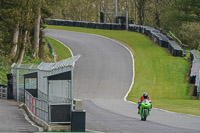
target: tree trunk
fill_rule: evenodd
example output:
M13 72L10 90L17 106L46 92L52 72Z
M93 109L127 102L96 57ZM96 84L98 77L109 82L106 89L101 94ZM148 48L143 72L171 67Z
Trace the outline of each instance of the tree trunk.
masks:
M156 26L159 28L160 28L160 16L158 12L155 13Z
M40 12L41 4L41 0L36 0L37 4L36 15L34 27L34 37L33 52L33 56L34 58L38 58L39 50L39 43L40 29L40 22L41 16Z
M138 16L138 23L139 25L143 25L144 24L145 10L145 6L146 0L137 0L136 4L137 10L138 14L137 12Z
M159 8L160 8L158 4L159 2L159 0L155 0L155 14L154 12L155 16L156 25L159 29L160 27L160 17Z
M17 51L18 42L19 34L19 22L17 22L17 23L14 30L13 39L12 46L10 52L10 56L12 60L15 56Z
M21 46L18 58L16 64L21 64L22 61L24 56L26 46L27 38L28 31L26 30L24 34L23 39L22 46Z

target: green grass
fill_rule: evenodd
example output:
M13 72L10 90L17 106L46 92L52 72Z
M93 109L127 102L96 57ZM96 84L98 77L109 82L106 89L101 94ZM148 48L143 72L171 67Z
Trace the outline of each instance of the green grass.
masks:
M70 50L59 42L54 39L53 39L49 37L45 37L49 42L51 44L55 51L58 56L58 59L59 61L67 58L72 57Z
M11 62L10 59L2 55L0 55L0 84L5 85L7 85L7 75L6 74L10 73L11 64L10 66Z
M186 78L187 80L187 75L189 71L189 62L185 58L181 57L174 57L169 54L166 49L162 48L155 44L149 39L143 35L138 33L126 31L104 30L72 27L62 26L55 26L47 25L47 28L53 29L82 32L91 33L105 36L119 41L125 44L132 52L134 56L135 62L135 82L133 87L127 98L128 100L132 101L137 102L139 97L145 92L148 92L151 98L153 103L153 107L159 108L171 111L183 113L196 115L200 115L200 100L192 100L190 93L191 85L187 83Z
M25 54L23 59L22 64L31 64L38 65L43 61L41 59L37 59L31 58L33 57L27 54Z

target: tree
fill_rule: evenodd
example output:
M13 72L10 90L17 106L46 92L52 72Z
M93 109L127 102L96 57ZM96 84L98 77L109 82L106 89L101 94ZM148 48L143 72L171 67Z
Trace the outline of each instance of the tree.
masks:
M24 7L24 12L20 15L22 15L22 19L21 24L22 22L21 30L21 34L22 38L21 36L22 40L21 38L22 41L20 43L21 45L18 57L16 62L17 64L21 64L22 61L24 56L27 44L27 40L29 40L30 36L29 38L29 33L33 28L33 17L34 15L32 11L33 3L33 1L31 0L27 0L20 6Z
M19 22L17 22L14 29L13 38L12 44L10 52L10 56L12 60L16 55L17 50L18 46L19 31Z
M138 24L141 25L145 24L144 23L145 17L145 9L147 0L135 0L135 5L137 9L138 20Z
M177 19L180 21L195 22L199 22L200 20L200 1L198 0L176 0L175 7L178 11L176 15Z
M36 6L35 11L35 15L34 30L34 35L33 50L33 56L34 58L38 58L39 50L39 43L40 29L41 11L40 13L41 9L41 0L36 0L34 1L35 3L35 8Z
M19 30L19 29L21 18L22 9L21 11L21 4L24 2L19 0L13 1L11 1L1 0L1 7L0 11L1 13L1 17L0 17L3 22L2 21L2 26L1 28L3 31L7 29L8 30L12 30L12 32L8 33L7 31L7 34L11 34L13 35L12 40L12 44L9 51L10 51L9 54L12 60L15 56L17 51L18 46ZM8 29L7 27L8 25ZM8 43L10 43L9 41Z
M23 35L23 39L22 43L18 57L16 64L21 64L22 61L24 56L26 46L27 40L28 31L26 30L25 30Z
M183 43L188 44L190 49L198 49L198 48L200 45L200 23L190 22L191 23L186 23L182 24L179 32L179 36L181 39Z

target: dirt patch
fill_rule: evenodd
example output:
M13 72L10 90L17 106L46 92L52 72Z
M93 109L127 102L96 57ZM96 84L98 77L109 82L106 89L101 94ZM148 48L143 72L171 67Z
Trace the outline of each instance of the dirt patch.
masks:
M54 51L53 56L54 54L54 62L58 62L59 61L57 53Z

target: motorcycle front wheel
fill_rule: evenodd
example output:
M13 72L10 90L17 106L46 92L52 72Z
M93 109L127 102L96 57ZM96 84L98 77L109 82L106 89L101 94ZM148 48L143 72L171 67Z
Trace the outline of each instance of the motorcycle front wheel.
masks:
M147 110L145 108L144 112L144 116L143 120L146 121L147 115Z

